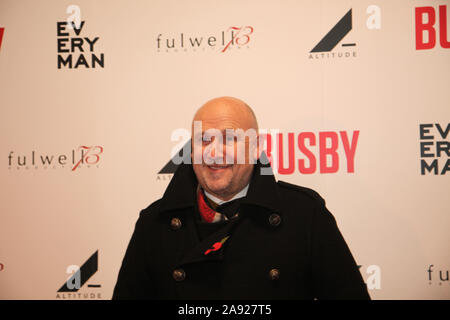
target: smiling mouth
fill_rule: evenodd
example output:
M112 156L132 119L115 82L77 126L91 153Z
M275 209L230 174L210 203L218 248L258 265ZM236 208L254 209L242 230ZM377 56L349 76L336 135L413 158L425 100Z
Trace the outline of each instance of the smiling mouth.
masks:
M219 171L227 169L227 168L231 168L232 167L231 163L230 165L210 165L206 166L209 167L207 168L213 171Z

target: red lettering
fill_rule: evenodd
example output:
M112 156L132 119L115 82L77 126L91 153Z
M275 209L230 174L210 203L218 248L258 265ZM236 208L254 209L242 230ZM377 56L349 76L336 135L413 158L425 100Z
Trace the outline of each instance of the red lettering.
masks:
M348 140L347 132L345 131L340 131L341 140L342 140L347 160L347 172L352 173L354 172L354 158L356 150L357 143L359 135L359 130L353 132L351 147Z
M294 133L288 133L288 159L289 165L286 169L283 164L284 160L283 149L283 135L284 134L281 133L277 134L278 150L278 173L281 174L291 174L294 172L295 168L295 163L294 158L295 156L294 151L295 153L294 146Z
M447 39L447 14L446 7L447 6L443 5L439 7L439 14L440 34L440 44L442 48L450 48L450 43Z
M320 132L319 135L320 164L320 173L334 173L338 171L339 167L339 157L336 151L338 147L338 136L336 132ZM331 162L330 166L327 166L327 155L331 156ZM327 148L327 139L331 140L331 146Z
M103 151L103 147L99 146L87 147L89 146L80 146L79 149L83 149L81 151L82 156L81 158L78 162L72 169L72 171L76 170L78 166L82 163L84 164L84 161L89 164L97 164L100 159L100 155ZM97 154L92 154L92 151L95 149L99 150ZM84 154L84 150L88 150L86 154ZM89 161L90 159L94 159L94 161Z
M85 157L86 163L90 164L94 164L98 163L100 159L100 155L103 151L103 147L99 146L97 146L91 147L81 146L81 148L88 149L88 152ZM97 149L98 153L96 154L92 154L92 152L89 152L94 150ZM93 161L89 161L92 159L93 159ZM89 155L87 154L90 153Z
M4 32L4 28L0 28L0 49L1 47L2 41Z
M298 164L300 173L305 174L311 174L315 172L316 170L316 158L312 152L305 146L305 141L307 138L310 142L311 147L316 145L316 139L314 133L310 132L304 132L299 134L298 139L298 146L300 151L308 158L309 162L309 167L305 167L305 159L299 159Z
M234 46L234 39L236 39L236 44L241 46L247 44L250 40L250 36L253 32L254 31L253 27L249 26L244 26L246 27L231 27L227 30L229 31L231 29L237 31L237 32L236 36L233 36L233 30L232 32L232 38L229 43L225 46L222 52L225 52L232 43ZM241 30L242 32L243 30L247 30L247 34L241 34ZM241 39L245 40L241 42Z
M435 11L433 7L416 7L415 10L416 37L416 49L419 50L430 49L434 48L436 41L436 32L434 28L435 20ZM425 43L423 37L423 32L427 30L428 36L428 42ZM424 12L428 17L428 22L423 24L423 16Z
M296 163L298 167L299 174L312 174L317 172L321 173L335 173L339 171L339 156L345 156L347 164L347 173L355 173L355 157L360 130L354 130L352 131L338 131L340 132L328 131L315 133L311 132L302 132L298 134L297 141L298 149L300 153L296 159L294 140L296 133L292 132L288 133L287 150L284 146L283 133L276 133L276 142L278 146L272 144L272 138L271 134L264 134L266 143L265 151L273 168L277 167L277 173L284 175L294 174ZM342 142L343 151L338 153L340 139ZM272 155L271 153L275 148L276 154ZM285 157L289 158L285 164ZM313 147L318 145L318 149Z

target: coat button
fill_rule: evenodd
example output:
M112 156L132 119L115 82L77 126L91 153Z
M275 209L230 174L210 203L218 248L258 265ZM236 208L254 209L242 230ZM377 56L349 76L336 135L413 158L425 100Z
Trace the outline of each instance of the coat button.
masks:
M281 218L279 214L274 213L269 216L269 221L270 225L275 227L279 226L281 222Z
M170 225L173 230L177 230L181 228L182 224L180 219L178 218L172 218L171 221Z
M280 273L279 269L274 268L269 271L269 276L270 280L275 281L279 279L280 275Z
M185 279L186 275L185 271L182 269L178 269L174 270L172 275L174 280L178 282L183 281Z

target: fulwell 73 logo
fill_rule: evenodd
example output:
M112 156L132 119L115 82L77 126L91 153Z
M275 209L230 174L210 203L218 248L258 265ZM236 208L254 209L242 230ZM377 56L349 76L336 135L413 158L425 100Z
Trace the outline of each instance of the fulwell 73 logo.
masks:
M225 30L210 34L204 35L190 35L183 32L176 35L166 35L162 33L158 34L156 39L157 51L171 52L206 51L218 51L222 53L229 51L233 48L240 49L246 47L248 48L254 29L252 26L242 25L244 26L232 26Z
M32 169L36 170L40 168L47 169L51 168L55 169L60 168L71 168L71 171L74 171L81 167L85 166L89 168L95 165L97 168L100 161L100 156L103 152L103 147L98 145L90 146L82 145L68 153L67 152L55 154L49 154L40 152L33 150L22 154L18 154L14 151L10 151L8 155L8 165L10 170L14 168L17 170L23 169L27 170Z

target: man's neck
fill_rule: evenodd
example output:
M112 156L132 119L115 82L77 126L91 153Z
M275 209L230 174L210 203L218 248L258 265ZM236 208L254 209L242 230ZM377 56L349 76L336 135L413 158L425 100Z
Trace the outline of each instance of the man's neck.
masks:
M227 200L224 200L217 197L204 190L205 195L211 200L218 205L220 205L228 202L234 200L241 198L246 196L249 186L249 184L246 185L241 191L236 194L231 198Z

